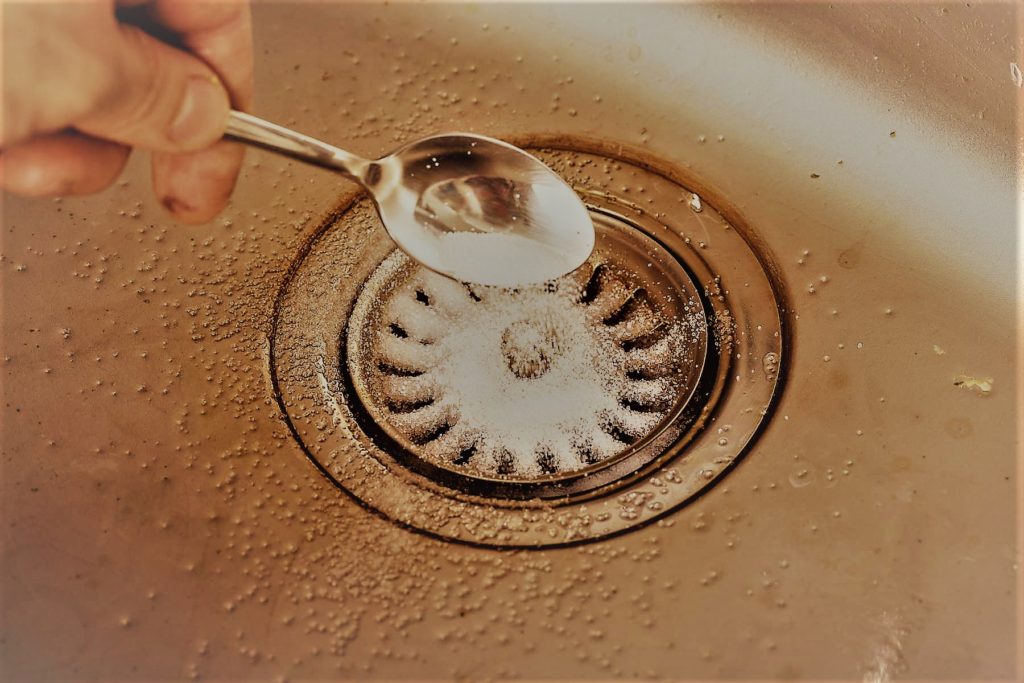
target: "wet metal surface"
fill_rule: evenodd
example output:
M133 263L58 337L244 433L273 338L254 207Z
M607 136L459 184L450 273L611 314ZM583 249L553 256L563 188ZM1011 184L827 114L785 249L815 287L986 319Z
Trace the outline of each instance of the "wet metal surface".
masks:
M2 660L4 680L251 679L349 677L599 677L913 679L1014 677L1017 627L1015 335L1012 161L994 148L1013 149L1013 132L996 119L956 116L969 101L994 112L1014 104L1007 52L992 9L873 7L844 33L854 42L896 22L920 47L879 41L876 60L820 60L809 31L794 39L742 7L549 8L542 22L527 7L260 6L256 16L258 56L258 113L374 156L418 135L456 127L517 141L538 134L588 139L688 175L699 198L756 228L792 301L792 361L781 401L752 453L692 505L632 533L573 548L501 551L461 545L411 532L350 499L310 464L273 397L270 349L276 297L302 249L356 189L324 172L253 152L229 211L210 225L193 228L171 224L151 197L145 159L134 160L122 183L98 197L41 202L5 197L0 266L2 281ZM973 98L936 98L924 106L894 99L908 73L924 84L947 83L921 56L949 49L933 36L974 37L971 63L993 78L968 81ZM384 257L391 247L370 218L360 228ZM631 186L628 196L643 206L645 193ZM553 21L574 10L579 21Z

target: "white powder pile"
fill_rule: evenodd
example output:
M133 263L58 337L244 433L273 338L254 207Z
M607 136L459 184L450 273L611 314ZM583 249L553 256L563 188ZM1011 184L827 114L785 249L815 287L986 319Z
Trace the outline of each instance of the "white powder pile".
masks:
M649 328L652 309L639 307L614 325L603 324L612 296L621 297L623 282L607 286L591 301L581 304L579 286L567 277L553 286L508 290L485 287L468 288L419 268L405 282L395 288L383 303L374 348L381 370L379 392L392 405L391 422L419 444L423 455L446 466L456 465L488 475L530 476L577 470L621 452L656 426L677 398L678 388L670 375L674 347L682 341L684 326L675 321L658 321L663 338L649 348L625 350L619 339L640 320Z

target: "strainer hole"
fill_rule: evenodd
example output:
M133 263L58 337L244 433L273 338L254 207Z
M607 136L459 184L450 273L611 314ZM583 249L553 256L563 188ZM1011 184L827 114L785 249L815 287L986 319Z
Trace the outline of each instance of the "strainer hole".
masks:
M650 332L631 339L626 339L620 343L621 349L627 353L635 351L643 351L651 348L664 338L663 326L660 325Z
M640 413L650 413L661 412L661 409L657 406L653 404L644 403L628 398L620 399L620 405L629 410Z
M496 469L498 474L505 475L511 475L515 470L514 455L506 449L500 449L496 455Z
M613 423L607 423L604 427L604 431L615 440L625 445L631 445L637 441L637 437L627 432L620 425Z
M643 288L639 288L631 292L621 304L610 314L603 319L602 323L608 326L617 326L628 318L637 308L641 304L641 300L646 297L646 293Z
M606 266L602 263L598 263L594 267L582 291L579 301L582 304L589 304L594 301L600 292L600 282L603 274L606 270Z
M409 400L405 401L392 399L386 402L387 409L393 413L400 414L404 414L411 413L434 404L435 398L431 397L426 399L414 400Z
M421 446L428 444L439 439L451 430L454 425L448 421L442 421L431 429L419 432L418 434L413 434L411 439L416 445Z
M545 474L554 474L557 470L554 453L548 449L543 449L537 452L536 462Z
M581 444L576 447L576 451L582 463L591 464L596 464L599 460L598 456L592 447L585 444Z
M387 362L381 361L377 366L380 372L389 375L400 377L417 377L423 375L425 371L408 368L403 368Z
M478 447L476 443L475 443L465 448L461 449L453 460L454 465L465 465L476 455Z

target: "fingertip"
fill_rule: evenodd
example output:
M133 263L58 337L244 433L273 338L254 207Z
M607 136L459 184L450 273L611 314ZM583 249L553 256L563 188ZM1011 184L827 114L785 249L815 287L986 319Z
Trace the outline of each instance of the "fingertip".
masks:
M212 219L222 207L209 203L205 206L194 206L187 201L172 195L165 195L160 198L161 204L165 209L176 221L187 224L194 225L202 224Z
M153 180L154 190L160 202L175 219L185 224L200 224L210 221L225 207L235 186L244 153L244 147L231 143L220 143L208 149L186 154L173 154L159 153L153 155Z

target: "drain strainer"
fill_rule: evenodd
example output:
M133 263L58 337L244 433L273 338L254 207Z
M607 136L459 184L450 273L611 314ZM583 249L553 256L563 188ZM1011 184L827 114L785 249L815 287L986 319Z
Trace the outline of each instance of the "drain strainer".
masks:
M668 429L676 436L688 425L678 417L700 383L708 352L707 315L698 290L680 262L639 229L610 214L591 211L598 237L594 254L578 272L542 287L516 290L466 286L432 273L396 251L377 268L358 297L347 327L346 362L354 390L372 423L361 425L368 431L379 429L389 451L413 469L470 492L514 498L558 497L610 483L602 473L612 459L630 458L632 472L660 453L646 446Z
M542 286L511 290L463 285L434 274L409 260L383 238L368 200L356 200L331 215L297 260L279 298L272 344L272 372L279 398L294 431L312 460L338 485L375 510L418 530L466 542L502 546L556 545L603 537L647 522L689 500L712 483L747 448L766 415L780 382L784 324L776 285L751 245L753 238L672 177L606 154L547 149L536 152L573 184L589 206L598 235L594 254L578 272Z

